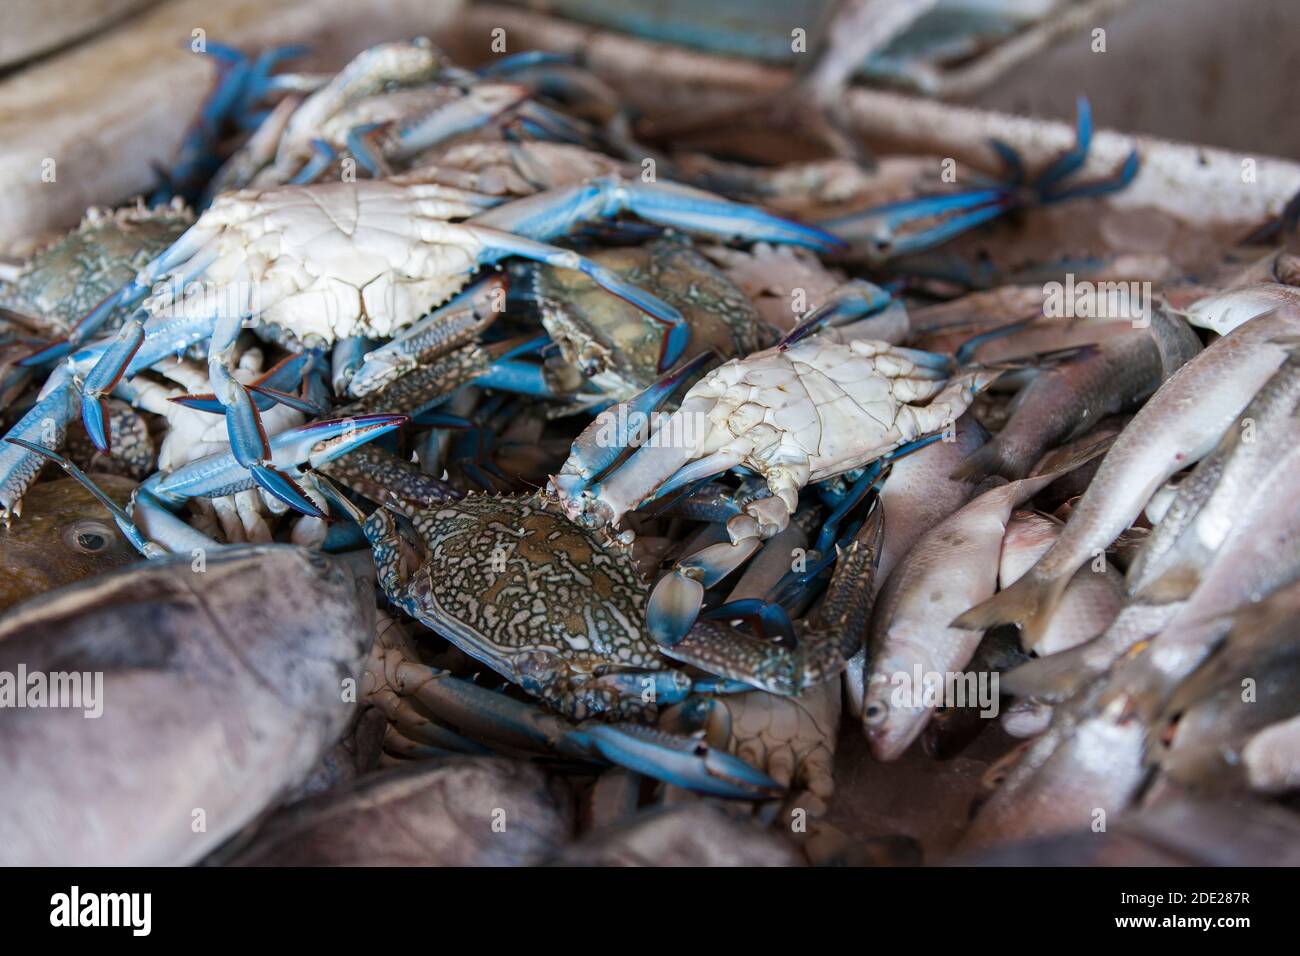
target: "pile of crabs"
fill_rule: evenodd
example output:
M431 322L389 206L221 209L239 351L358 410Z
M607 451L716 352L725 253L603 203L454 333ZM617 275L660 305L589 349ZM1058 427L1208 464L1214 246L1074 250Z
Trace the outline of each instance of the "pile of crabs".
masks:
M828 854L811 836L835 800L837 741L853 733L883 765L918 747L949 758L986 730L1006 742L965 840L968 849L1089 828L1098 809L1123 819L1164 789L1220 787L1274 794L1296 787L1294 701L1263 706L1213 739L1178 731L1202 699L1186 688L1239 674L1221 650L1288 623L1299 574L1293 514L1250 505L1257 488L1289 501L1300 367L1291 355L1300 314L1285 252L1227 250L1212 277L1150 276L1091 259L1010 265L950 250L1125 188L1139 169L1136 154L1105 180L1080 181L1092 125L1081 100L1075 148L1032 176L1004 146L1005 173L940 182L938 160L756 164L640 142L616 94L571 59L541 54L512 55L472 72L423 40L375 46L332 75L285 73L278 50L254 59L231 53L177 164L150 201L99 211L2 274L4 439L0 463L8 610L0 621L0 669L101 675L101 717L37 708L0 710L1 863L193 862L207 858L314 861L529 862L566 857L575 833L590 831L576 860L633 854L636 827L665 827L662 804L674 808L692 841L721 837L713 860L795 862ZM1125 313L1048 318L1044 281L1156 278L1156 296ZM435 814L411 790L441 794L440 856L421 858L373 814ZM951 697L993 676L991 699Z

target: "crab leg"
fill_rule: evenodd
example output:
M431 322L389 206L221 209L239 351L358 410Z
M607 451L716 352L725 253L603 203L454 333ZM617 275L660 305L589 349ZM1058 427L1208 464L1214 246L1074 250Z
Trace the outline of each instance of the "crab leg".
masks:
M652 591L647 608L647 627L652 638L663 648L672 648L685 638L698 617L705 591L725 578L753 555L765 540L785 529L794 511L778 492L770 497L757 499L747 504L740 514L728 520L726 528L730 540L709 546L678 561L672 571L659 580Z
M938 245L977 226L1000 216L1014 205L1013 197L1002 189L981 189L940 196L923 197L886 204L863 211L820 221L818 225L853 245L865 244L874 256L883 259L920 252ZM927 228L905 233L909 227L926 222L934 222Z
M354 398L361 398L374 392L415 368L448 353L455 348L475 341L480 333L498 317L498 303L503 301L507 280L503 274L494 273L474 285L385 344L364 355L347 385L347 394Z
M582 184L548 190L492 209L468 220L466 226L480 232L484 226L494 231L480 236L485 246L495 247L499 258L515 254L565 268L580 269L603 287L648 313L668 329L658 367L664 372L679 359L689 338L689 329L678 312L600 266L573 253L530 243L524 239L547 240L566 234L583 221L608 219L627 211L656 223L727 238L740 237L748 240L795 244L821 250L837 249L841 242L823 231L776 217L760 209L724 200L707 193L674 184L650 184L602 176ZM496 261L482 254L479 262Z
M822 604L808 622L794 629L795 642L783 644L710 621L700 622L682 641L662 649L666 656L776 694L791 695L832 678L842 670L864 641L874 605L874 575L883 533L882 509L876 506L861 527L843 547ZM784 617L779 605L756 602L739 602L719 608L709 616L758 616L770 626Z
M82 417L91 441L102 451L107 451L109 447L107 396L121 380L132 358L139 350L144 341L144 329L140 322L133 320L124 325L115 340L111 343L80 385L82 396Z
M40 393L37 401L9 432L7 436L29 442L45 442L61 445L69 423L77 417L73 373L67 366L57 366L50 375ZM22 497L43 466L43 461L26 449L25 445L4 443L0 447L0 518L7 526L12 516L20 515Z
M723 199L704 191L672 183L651 183L601 176L582 184L552 189L499 206L472 218L469 223L499 229L538 239L549 239L565 234L582 221L610 219L622 213L632 213L651 222L723 238L797 245L824 252L842 248L843 242L825 231L778 217L760 208Z
M881 260L922 252L1023 205L1055 203L1081 197L1105 195L1125 188L1136 175L1140 161L1134 150L1114 175L1101 180L1069 186L1061 185L1084 166L1091 144L1092 128L1091 108L1086 97L1078 98L1075 144L1028 184L1028 190L1023 189L1024 165L1013 149L997 140L991 143L1006 167L1006 179L999 184L943 195L919 197L821 221L819 225L843 239L863 246L870 257Z
M758 799L776 794L782 788L766 774L725 751L712 748L693 738L680 737L637 724L604 724L593 721L575 724L533 705L458 678L438 669L403 661L399 676L415 700L470 739L530 752L558 751L562 755L586 761L610 762L656 779L708 795L738 799Z
M317 467L348 453L361 445L397 428L409 421L407 416L398 414L376 414L312 423L278 433L269 440L270 463L287 475L288 471ZM255 479L232 451L213 455L189 463L163 476L155 476L145 483L159 500L174 505L188 498L226 495L253 487ZM321 517L322 513L308 498L312 516Z

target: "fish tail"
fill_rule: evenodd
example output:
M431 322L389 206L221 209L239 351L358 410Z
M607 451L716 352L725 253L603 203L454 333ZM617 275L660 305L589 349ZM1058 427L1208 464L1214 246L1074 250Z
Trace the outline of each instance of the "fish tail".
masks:
M971 630L985 630L998 624L1021 624L1023 642L1030 647L1040 638L1053 611L1070 579L1069 574L1056 577L1045 577L1032 569L1009 587L961 615L951 623L953 627Z
M1032 698L1058 704L1072 696L1100 673L1088 660L1091 646L1100 636L1067 650L1030 660L1003 674L1000 679L1000 690L1013 696Z

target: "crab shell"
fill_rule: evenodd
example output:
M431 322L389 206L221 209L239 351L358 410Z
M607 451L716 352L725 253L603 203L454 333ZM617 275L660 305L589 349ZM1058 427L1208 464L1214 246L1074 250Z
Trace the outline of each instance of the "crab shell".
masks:
M424 553L420 565L398 584L385 576L385 555L375 550L381 581L390 599L475 658L532 692L566 676L576 681L606 672L668 669L644 626L648 590L631 558L630 549L616 539L578 527L566 519L553 501L543 496L515 497L473 496L414 514L412 520ZM381 509L367 520L367 534L374 542L376 527L393 518ZM577 711L567 716L580 720L593 714ZM642 717L654 714L652 703Z
M173 243L194 221L193 215L178 199L170 205L154 209L147 208L142 202L113 211L91 207L78 228L33 255L10 286L0 287L0 305L37 320L49 334L62 335L97 304L128 281L153 258ZM110 331L120 324L121 313L106 326Z
M583 273L542 266L535 271L534 289L541 306L543 324L564 356L611 398L625 398L658 379L665 329L638 308L611 295ZM694 248L683 242L661 239L640 247L604 250L590 257L638 287L649 290L678 309L690 326L689 356L712 349L723 360L750 353L759 346L759 317L747 297Z

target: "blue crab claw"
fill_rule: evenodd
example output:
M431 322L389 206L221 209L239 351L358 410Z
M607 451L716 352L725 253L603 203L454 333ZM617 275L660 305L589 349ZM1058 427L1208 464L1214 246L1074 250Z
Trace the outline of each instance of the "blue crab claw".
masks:
M81 384L82 402L82 416L88 435L97 449L105 453L110 451L111 438L108 420L107 397L122 378L130 362L143 343L145 334L142 324L136 319L126 323Z
M326 412L323 405L306 397L283 390L300 384L304 376L304 370L311 357L306 353L300 352L287 357L246 387L252 394L253 403L259 411L265 411L277 404L283 404L311 417L316 417ZM193 409L214 414L224 414L226 410L213 393L195 393L171 398L171 402Z
M256 484L296 511L311 517L326 518L325 514L310 498L302 487L286 473L272 466L266 465L252 465L249 470Z
M70 476L90 492L108 511L123 534L138 551L146 558L159 557L166 553L160 546L148 540L128 515L85 474L79 467L57 452L41 445L10 436L6 441L39 455L59 465Z
M781 793L781 787L767 775L727 752L714 750L699 740L672 735L636 724L607 724L591 721L576 725L538 706L464 680L435 668L429 668L433 679L420 682L415 696L428 710L471 740L532 752L553 753L586 761L608 762L629 768L652 778L711 795L742 799L757 799Z
M1041 203L1055 203L1077 198L1101 196L1121 190L1128 186L1136 175L1141 163L1136 150L1130 152L1125 161L1115 173L1103 179L1070 186L1060 185L1084 167L1090 149L1093 128L1091 109L1088 98L1080 96L1077 101L1076 140L1074 146L1056 159L1032 181L1032 186ZM1014 157L1014 164L1011 168L1019 170L1019 179L1023 179L1023 166L1012 149L1002 144L1000 151L1006 164L1009 157Z
M364 342L346 345L339 343L335 345L335 365L344 365L344 371L335 374L335 392L341 395L345 391L351 398L361 398L374 392L422 364L432 361L491 325L503 310L510 284L505 272L493 272L484 277L418 322L406 328L387 342L367 351Z
M1085 162L1091 146L1092 128L1092 117L1090 103L1086 97L1080 96L1076 102L1076 140L1074 146L1051 163L1035 180L1035 186L1041 192L1047 192L1056 184L1081 169Z
M717 354L710 350L703 352L630 398L601 412L573 443L571 453L560 474L551 478L552 485L565 497L574 498L583 492L629 448L633 446L639 435L638 423L648 421L650 416L675 390L705 367Z
M1140 157L1136 150L1132 150L1117 172L1106 178L1052 191L1043 195L1042 201L1054 203L1077 198L1103 196L1119 191L1127 187L1135 178L1140 167Z
M728 752L711 747L701 739L679 737L646 726L630 724L607 725L587 723L573 733L610 762L650 777L697 792L724 798L757 800L779 796L784 789L767 774Z
M687 635L698 616L705 591L719 582L742 564L758 550L762 543L759 537L746 537L735 543L728 541L709 546L678 561L674 568L657 582L647 605L647 626L652 639L662 646L675 646Z
M490 388L521 395L553 399L558 397L542 365L532 361L520 360L521 356L538 353L551 344L549 334L510 340L497 343L489 349L494 362L487 370L473 379L471 384L483 388Z
M71 372L67 365L56 365L36 402L8 432L8 436L27 440L38 439L43 443L59 444L69 423L77 417L77 411ZM7 524L12 516L20 513L22 497L40 472L43 462L22 446L0 444L0 520Z
M270 438L270 467L282 472L317 467L348 453L363 444L400 427L408 421L407 416L395 414L376 414L312 423L284 431ZM160 478L154 487L158 497L167 503L178 504L188 498L229 494L252 487L257 482L248 469L239 463L233 452L222 452L187 464Z

